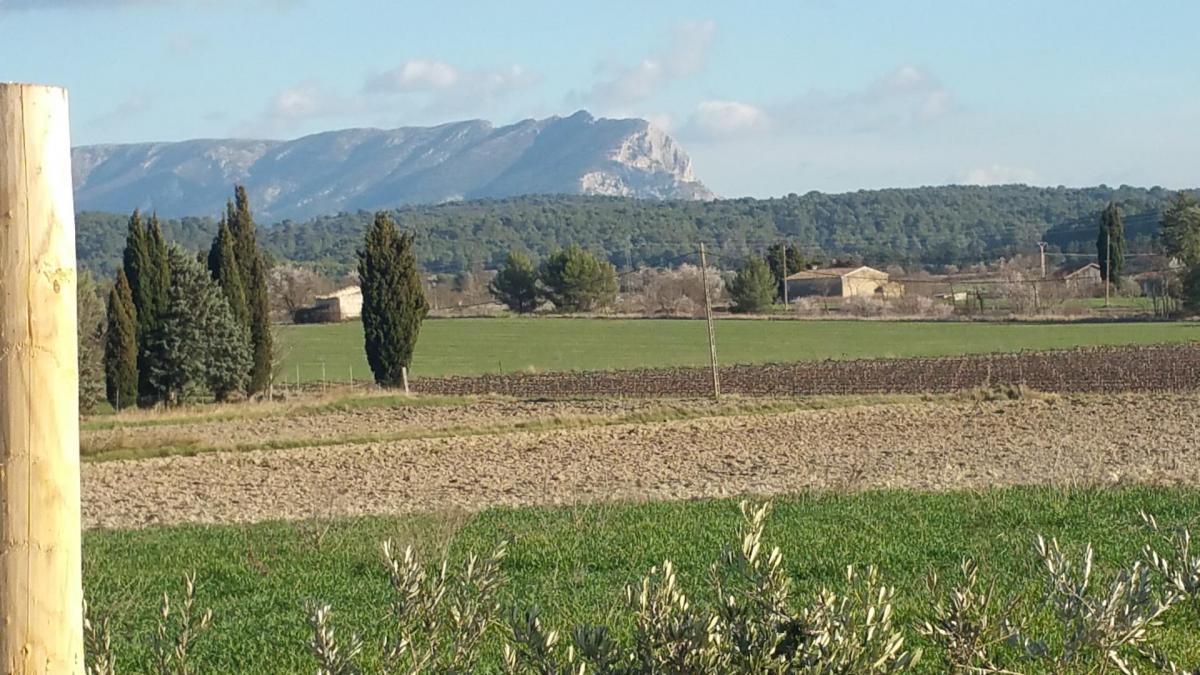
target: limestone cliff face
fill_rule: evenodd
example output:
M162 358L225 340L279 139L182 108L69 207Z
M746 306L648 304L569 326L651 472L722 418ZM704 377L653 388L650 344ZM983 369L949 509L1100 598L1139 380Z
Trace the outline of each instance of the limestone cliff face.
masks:
M389 130L354 129L321 133L289 141L227 139L78 147L72 151L77 209L123 212L142 207L168 217L218 214L236 182L246 185L260 220L298 219L341 211L528 194L603 194L658 199L708 199L714 196L696 177L689 156L668 134L641 119L597 119L582 111L570 116L524 121L498 128L479 120Z

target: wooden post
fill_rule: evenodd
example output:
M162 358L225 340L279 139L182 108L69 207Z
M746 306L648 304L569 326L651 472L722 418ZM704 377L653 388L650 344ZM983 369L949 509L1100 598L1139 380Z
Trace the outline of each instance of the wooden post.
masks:
M702 274L702 285L704 289L705 309L712 376L713 395L714 399L720 401L720 387L718 365L716 351L715 332L713 320L710 293L707 278L707 269L704 243L700 242L700 258Z
M83 673L80 495L75 240L67 92L59 87L0 83L0 671L7 673Z
M1105 292L1105 296L1104 307L1109 307L1110 300L1111 272L1111 229L1108 229L1106 236L1106 263L1104 272Z

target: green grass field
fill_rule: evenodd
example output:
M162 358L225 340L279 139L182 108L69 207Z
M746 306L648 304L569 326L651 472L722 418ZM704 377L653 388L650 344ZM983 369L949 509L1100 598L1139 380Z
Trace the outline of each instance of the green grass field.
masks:
M502 539L510 542L508 594L542 608L543 619L568 630L575 622L608 622L610 609L621 602L623 588L668 556L677 564L681 581L698 601L706 601L705 571L734 533L740 519L735 500L489 511L472 518L371 518L333 522L325 532L313 524L268 523L250 526L192 526L134 531L96 531L85 534L85 583L89 600L99 614L112 614L119 671L138 671L162 591L177 595L183 573L194 571L199 577L199 602L215 611L214 629L194 647L199 672L295 673L313 670L306 651L305 602L331 603L340 633L362 633L370 650L380 636L389 591L378 546L385 539L415 543L425 551L449 550L456 561L468 550L485 551ZM1029 488L990 491L928 494L896 492L811 496L777 500L767 534L769 542L780 546L801 598L824 585L837 585L845 565L875 563L898 589L897 622L909 628L928 607L923 581L930 569L951 578L963 556L974 556L1004 596L1023 594L1034 605L1040 581L1030 546L1036 534L1058 537L1068 551L1077 555L1089 540L1097 549L1097 569L1104 578L1119 564L1131 563L1149 538L1137 516L1140 509L1156 515L1163 527L1193 524L1200 507L1200 491L1158 488L1068 491ZM1176 608L1156 642L1185 663L1200 663L1200 632L1195 629L1195 607ZM943 672L936 661L928 661L923 672Z
M1080 346L1182 342L1200 339L1200 326L1189 323L1056 323L721 320L716 329L720 362L728 364L881 357L931 356L1004 351L1059 349ZM549 371L618 369L660 366L691 366L708 364L705 322L692 320L643 320L502 318L498 319L434 319L424 322L413 363L413 375L465 375L526 370ZM320 381L323 362L326 379L334 381L369 378L360 322L282 327L279 340L283 357L282 376L286 380Z

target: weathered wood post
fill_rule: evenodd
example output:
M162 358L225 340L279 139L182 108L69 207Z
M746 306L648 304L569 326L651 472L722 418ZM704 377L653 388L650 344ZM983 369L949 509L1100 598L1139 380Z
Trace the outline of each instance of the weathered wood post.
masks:
M0 671L7 673L83 673L80 496L75 241L67 91L56 87L0 83Z

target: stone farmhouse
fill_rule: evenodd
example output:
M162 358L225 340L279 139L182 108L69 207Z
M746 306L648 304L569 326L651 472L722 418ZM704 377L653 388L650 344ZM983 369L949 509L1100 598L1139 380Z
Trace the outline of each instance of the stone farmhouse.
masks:
M887 298L901 297L904 293L903 283L891 281L888 273L866 266L858 267L842 267L806 270L787 276L788 297L792 299L803 297L864 297Z
M361 317L363 300L360 286L349 286L324 296L317 297L313 306L300 309L295 312L294 321L298 323L328 323L352 320Z

